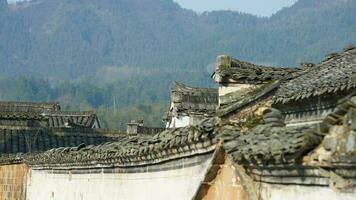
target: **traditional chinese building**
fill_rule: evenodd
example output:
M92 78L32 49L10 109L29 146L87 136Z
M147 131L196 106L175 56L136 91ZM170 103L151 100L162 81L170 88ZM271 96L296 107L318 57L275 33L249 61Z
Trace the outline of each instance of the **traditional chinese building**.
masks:
M236 199L247 200L312 199L354 199L356 195L356 134L356 47L350 47L338 54L333 54L318 64L304 64L298 68L280 68L256 65L226 56L219 56L213 78L219 84L218 105L216 112L194 125L168 129L154 135L144 134L128 135L115 142L110 142L97 145L80 145L76 147L56 148L43 153L14 158L2 158L0 172L7 172L0 183L6 183L21 191L0 191L0 195L7 197L13 195L20 199L36 200L59 199L193 199ZM9 182L11 178L19 181Z
M53 148L75 146L79 145L83 143L88 144L99 144L108 141L112 141L112 136L100 134L96 133L101 131L99 120L95 113L91 112L71 112L61 111L60 105L57 103L40 103L18 102L0 102L0 153L4 154L25 153L33 153L48 150Z
M171 93L171 103L166 120L166 128L172 128L183 127L191 125L196 125L200 123L203 119L214 116L218 105L218 90L213 88L199 88L188 86L178 82L174 82L174 88Z

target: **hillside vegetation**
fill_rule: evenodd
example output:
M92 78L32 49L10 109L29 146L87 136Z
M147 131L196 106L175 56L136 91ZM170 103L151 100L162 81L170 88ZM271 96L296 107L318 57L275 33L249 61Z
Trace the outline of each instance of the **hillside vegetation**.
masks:
M17 5L7 5L4 0L0 0L0 68L1 72L0 87L0 100L57 101L61 102L66 109L96 109L103 119L105 125L111 127L123 127L126 122L134 118L144 118L150 125L161 125L160 119L168 105L169 89L172 79L199 86L213 86L210 77L216 56L220 54L229 54L239 59L264 64L280 66L297 66L302 62L318 62L328 53L339 50L348 45L356 43L356 0L300 0L291 7L283 9L269 18L262 18L247 14L229 11L208 12L200 14L181 8L171 0L35 0Z

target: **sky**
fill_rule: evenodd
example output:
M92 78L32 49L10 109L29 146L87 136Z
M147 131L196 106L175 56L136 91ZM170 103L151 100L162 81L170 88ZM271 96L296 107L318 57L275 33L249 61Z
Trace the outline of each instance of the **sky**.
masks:
M233 10L248 13L254 14L260 16L269 16L273 14L282 8L290 6L298 0L173 0L182 6L181 7L193 10L197 12L209 11L216 10Z
M242 12L254 14L260 16L269 16L284 7L290 6L298 0L173 0L178 3L181 7L193 10L197 12L200 12L216 10L233 10ZM8 2L14 2L20 0L8 0Z

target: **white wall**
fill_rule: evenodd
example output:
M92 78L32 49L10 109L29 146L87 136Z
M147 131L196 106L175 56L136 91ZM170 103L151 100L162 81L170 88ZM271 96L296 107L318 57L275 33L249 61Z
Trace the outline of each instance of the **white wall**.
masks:
M288 185L282 186L284 185L272 185L262 184L261 191L261 199L264 200L356 200L356 191L352 193L342 193L334 191L329 187L308 186Z
M178 116L176 117L172 117L170 121L168 122L167 123L166 128L174 128L185 127L190 125L190 117L188 116Z
M143 200L147 199L158 200L170 200L191 199L195 193L206 172L210 158L203 161L198 165L176 169L154 172L132 173L103 173L69 174L71 173L59 174L51 173L50 171L32 170L28 180L27 195L27 200L120 200L124 200L128 199L137 200ZM185 161L183 159L180 164Z
M219 96L223 96L234 92L241 91L248 89L253 87L253 85L249 84L231 84L227 86L220 85L219 88Z

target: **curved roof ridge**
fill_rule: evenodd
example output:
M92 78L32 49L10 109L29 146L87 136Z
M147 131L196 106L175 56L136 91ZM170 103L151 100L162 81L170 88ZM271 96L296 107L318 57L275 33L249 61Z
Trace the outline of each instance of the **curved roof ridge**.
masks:
M216 82L221 83L226 83L249 84L259 84L268 82L273 80L282 78L296 72L301 71L301 69L299 68L281 67L277 67L267 66L255 64L248 62L235 59L230 56L225 55L221 55L217 57L216 65L216 69L212 77Z
M174 89L171 91L186 92L196 92L213 93L217 93L218 91L218 89L216 88L205 88L195 87L182 83L175 81L173 81Z
M78 116L91 115L95 115L97 114L93 111L50 111L48 112L44 112L44 115L57 116Z
M111 166L116 165L122 167L140 166L145 165L161 163L166 161L194 155L207 153L214 150L216 141L215 140L214 127L215 123L214 119L209 119L196 126L192 126L172 129L167 129L153 136L138 135L134 137L128 135L116 142L109 142L96 145L80 145L76 147L65 147L53 149L36 155L30 155L24 158L25 162L36 167L41 168L49 166L53 168L60 167L68 168L83 167L89 167L94 165Z

